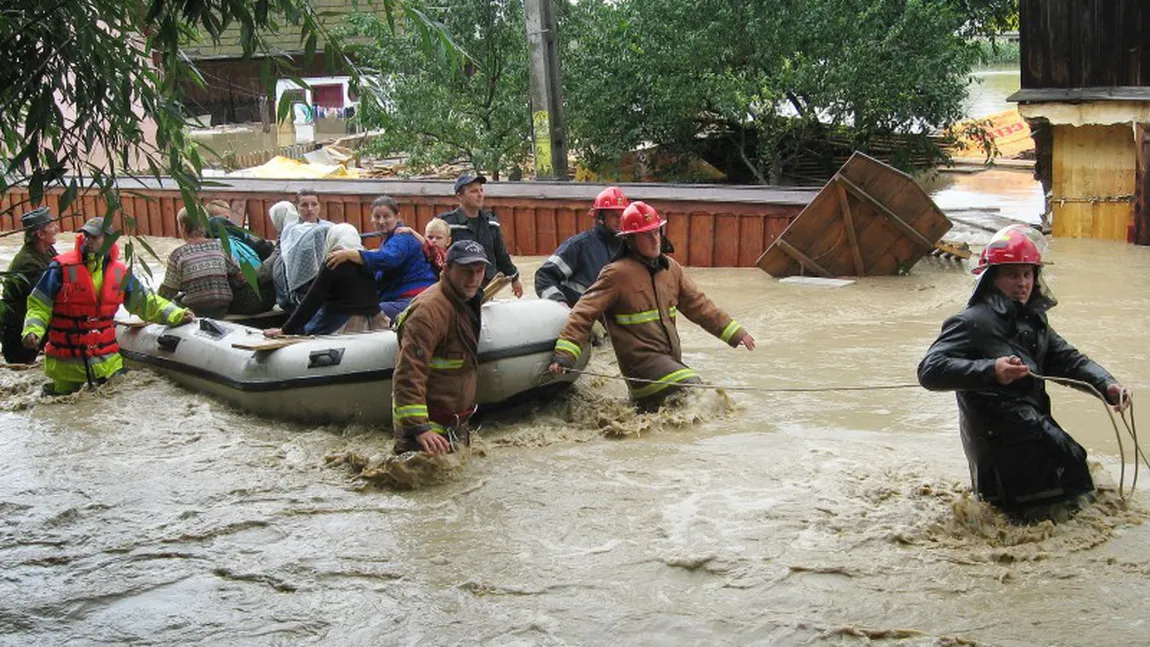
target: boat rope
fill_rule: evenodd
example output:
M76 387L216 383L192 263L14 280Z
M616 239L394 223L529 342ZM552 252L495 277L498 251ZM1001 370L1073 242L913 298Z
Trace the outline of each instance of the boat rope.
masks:
M744 391L766 393L793 393L816 392L851 391L884 390L914 388L922 388L918 383L909 383L878 385L861 385L818 387L764 387L740 385L723 385L703 383L678 382L671 385L677 387L731 391ZM566 372L595 377L627 381L628 383L647 384L666 384L662 381L637 378L629 378L618 375L613 375L574 369L565 369Z
M1089 383L1070 378L1043 375L1031 372L1030 377L1082 390L1093 395L1101 401L1111 421L1120 453L1120 478L1118 491L1122 502L1126 502L1125 485L1125 447L1118 426L1118 418L1122 422L1134 445L1134 470L1130 492L1132 497L1136 488L1139 474L1139 457L1150 469L1150 462L1141 448L1136 429L1133 400L1129 400L1129 407L1120 411L1117 419L1111 406L1102 393ZM682 388L706 389L763 393L803 393L890 390L922 387L917 383L907 383L864 385L845 385L821 387L767 387L681 382L673 385ZM619 380L635 384L662 384L659 380L641 379L565 367L564 372L592 377Z
M1124 485L1125 475L1125 449L1123 441L1112 406L1101 392L1096 389L1093 385L1083 381L1065 377L1047 376L1030 372L1031 376L1043 380L1082 390L1093 395L1101 401L1110 419L1118 445L1120 457L1120 472L1119 491L1120 498L1125 504L1126 498ZM1121 421L1132 441L1134 449L1134 470L1130 492L1132 498L1137 485L1139 470L1139 456L1149 469L1150 463L1141 448L1137 435L1133 399L1128 399L1129 405L1126 409L1121 410L1118 417ZM1125 416L1129 410L1129 419Z

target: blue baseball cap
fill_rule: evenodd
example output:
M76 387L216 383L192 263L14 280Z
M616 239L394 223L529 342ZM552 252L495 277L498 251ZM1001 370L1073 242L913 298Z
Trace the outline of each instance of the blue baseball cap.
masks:
M446 256L446 262L449 264L467 264L480 263L491 264L487 257L486 251L482 245L476 241L472 240L464 240L453 243L448 250Z
M468 173L464 173L458 177L454 184L454 193L457 194L467 185L477 182L484 185L487 181L487 178L480 174L473 175Z

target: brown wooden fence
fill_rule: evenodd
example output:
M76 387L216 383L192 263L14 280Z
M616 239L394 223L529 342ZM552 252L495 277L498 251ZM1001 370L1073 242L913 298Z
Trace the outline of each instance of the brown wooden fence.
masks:
M675 258L687 265L705 267L749 267L814 196L814 190L765 187L633 184L621 186L630 199L648 201L668 219L667 235L676 249ZM390 195L400 203L403 222L421 230L433 216L456 208L450 181L360 180L262 180L229 178L202 193L202 198L244 202L249 228L262 237L275 237L266 212L277 201L294 199L295 192L304 186L315 189L321 197L321 217L332 222L349 222L362 231L371 231L369 203L378 195ZM591 227L592 219L586 214L601 186L575 183L510 182L488 184L486 206L494 210L503 226L503 234L509 250L515 255L550 255L565 238ZM121 186L126 234L177 237L176 214L184 204L173 182L150 179ZM104 215L106 205L93 193L79 198L60 219L64 231L76 230L87 218ZM27 210L27 193L16 189L0 199L0 230L16 230L19 214ZM47 196L46 204L58 214L58 192Z

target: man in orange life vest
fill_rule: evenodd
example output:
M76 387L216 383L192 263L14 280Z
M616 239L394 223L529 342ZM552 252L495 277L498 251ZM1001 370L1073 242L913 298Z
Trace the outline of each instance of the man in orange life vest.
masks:
M23 332L25 346L36 347L44 335L48 334L44 363L45 375L53 380L44 389L44 395L61 395L76 391L85 384L98 384L123 371L123 362L116 339L115 315L121 303L131 312L150 322L175 325L194 321L193 312L177 306L151 292L133 276L119 259L119 249L114 243L104 252L106 230L102 218L92 218L77 232L74 250L57 255L44 273L29 297Z

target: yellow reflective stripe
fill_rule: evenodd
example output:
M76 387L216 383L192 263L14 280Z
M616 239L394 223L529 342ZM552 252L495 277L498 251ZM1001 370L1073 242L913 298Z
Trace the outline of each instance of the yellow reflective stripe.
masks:
M428 413L428 409L426 405L420 405L407 405L394 408L393 413L394 417L401 419L415 417L426 417Z
M409 306L402 311L396 318L395 323L395 329L401 327L403 323L411 312L413 306Z
M161 309L159 317L164 321L175 323L174 321L177 317L174 316L179 308L173 304L169 304ZM183 315L181 310L178 317L181 320Z
M581 347L570 341L564 339L560 339L556 341L555 350L558 351L565 351L571 354L576 361L581 357Z
M656 309L636 313L622 314L615 314L614 317L617 323L624 325L633 325L653 322L659 320L659 311Z
M658 309L655 309L636 313L616 314L614 316L616 322L622 325L633 325L654 322L660 320L660 313ZM671 319L677 316L678 311L676 306L670 306L668 313Z
M447 370L452 369L458 369L462 368L464 364L464 360L460 359L451 359L440 357L432 357L429 366L433 369L443 369Z
M729 342L731 338L741 327L738 321L732 320L723 330L720 335L720 339L725 342Z
M639 399L653 395L674 384L693 377L697 377L697 373L693 369L687 368L682 368L658 379L655 383L647 384L640 388L632 389L631 396L636 399Z

